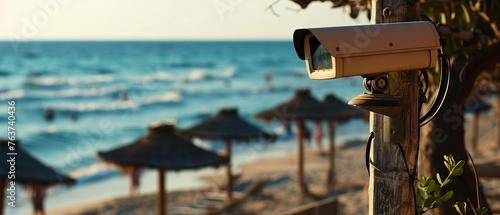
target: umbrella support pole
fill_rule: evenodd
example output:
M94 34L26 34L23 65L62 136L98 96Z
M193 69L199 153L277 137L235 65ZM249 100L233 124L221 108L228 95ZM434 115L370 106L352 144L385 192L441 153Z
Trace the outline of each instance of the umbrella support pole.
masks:
M302 197L306 197L307 193L307 186L305 181L304 172L304 148L303 144L304 132L304 125L305 127L304 120L301 119L297 120L297 128L298 136L297 134L298 148L298 175L297 173L298 190L299 192Z
M232 191L233 177L231 171L231 156L232 146L231 141L230 139L226 139L225 142L226 153L227 161L227 184L226 189L228 201L231 201L232 199Z
M166 197L165 192L165 170L161 169L157 171L159 171L158 180L159 186L158 190L157 203L157 214L160 215L166 215L167 213Z
M328 172L327 183L327 187L330 191L334 189L335 181L335 141L335 127L334 122L332 119L328 119L328 125L329 145L329 155L328 159L329 161L328 166L329 164Z

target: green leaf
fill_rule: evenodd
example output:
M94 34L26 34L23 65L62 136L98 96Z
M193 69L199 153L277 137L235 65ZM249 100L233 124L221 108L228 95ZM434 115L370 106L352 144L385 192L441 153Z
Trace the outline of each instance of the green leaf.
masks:
M435 196L431 196L424 200L424 202L423 206L429 208L430 208L431 205L435 203L434 202L439 198Z
M467 204L464 202L457 202L452 206L454 206L457 212L461 215L465 215L468 213L466 212Z
M421 193L417 193L416 196L416 205L421 207L424 201L424 198Z
M466 161L460 160L456 165L455 169L456 168L459 169L457 168L462 168L464 166L465 162Z
M453 191L449 191L443 195L438 199L443 202L446 201L447 201L453 196L454 192Z
M441 186L443 186L443 182L442 181L439 173L437 173L436 176L437 180Z
M437 186L434 180L430 179L430 182L428 187L425 191L427 195L428 195L432 194L435 189Z
M442 202L438 200L434 202L429 208L431 208L431 209L439 207L442 203Z
M452 176L458 176L462 174L464 170L462 169L464 168L459 168L461 169L455 169L452 174Z
M484 215L482 214L486 213L487 209L486 207L484 207L476 209L477 214L480 215Z
M448 170L449 171L451 171L451 167L447 161L444 161L444 164Z
M430 181L428 177L422 176L422 182L423 186L421 187L427 187L429 185Z
M444 186L452 182L452 179L446 179L443 183L442 187L443 186Z
M439 196L440 192L441 194L442 187L436 184L434 191L434 195L437 196Z
M417 210L418 214L423 214L424 212L424 210L422 206L420 205L415 206L417 207Z
M445 155L444 154L444 159L445 161L449 161L449 156Z

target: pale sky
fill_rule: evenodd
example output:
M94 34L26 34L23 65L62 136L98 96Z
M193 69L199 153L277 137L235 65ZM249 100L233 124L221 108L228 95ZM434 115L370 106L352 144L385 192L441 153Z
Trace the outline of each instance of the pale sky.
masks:
M259 40L263 39L282 40L291 40L293 31L298 28L335 26L361 24L369 24L365 14L360 14L357 20L352 20L344 9L331 9L331 3L313 3L305 10L300 10L299 6L288 0L282 0L273 7L280 17L274 16L270 10L264 9L276 0L134 0L0 0L0 40L152 40Z

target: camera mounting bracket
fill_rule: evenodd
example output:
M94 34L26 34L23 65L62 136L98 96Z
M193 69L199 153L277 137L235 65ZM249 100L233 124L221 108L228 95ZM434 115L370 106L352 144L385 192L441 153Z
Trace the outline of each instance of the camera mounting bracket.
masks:
M401 97L387 94L383 92L388 91L389 85L389 81L388 77L384 75L377 76L365 77L363 82L366 89L370 91L370 93L364 93L351 99L348 103L350 105L356 106L362 109L377 113L391 117L396 117L401 113L402 107L401 101Z

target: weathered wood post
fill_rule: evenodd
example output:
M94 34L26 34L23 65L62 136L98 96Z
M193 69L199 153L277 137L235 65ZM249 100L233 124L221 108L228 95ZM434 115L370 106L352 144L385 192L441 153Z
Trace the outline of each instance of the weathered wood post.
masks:
M165 191L165 170L163 169L159 169L158 172L158 179L159 187L158 185L157 204L157 214L160 215L164 215L168 214L167 211L167 207Z
M304 171L304 148L303 143L305 128L305 123L303 119L298 119L297 122L297 130L298 136L297 134L298 152L298 169L297 174L298 190L302 196L300 197L305 198L308 194L307 184L305 180Z
M389 87L388 94L401 96L402 110L399 116L395 117L390 117L370 112L370 129L374 134L374 138L371 145L370 156L369 214L415 214L414 193L416 174L417 169L415 164L416 160L418 139L419 119L418 111L419 71L406 71L402 72L393 72L389 73ZM419 6L418 1L402 0L372 0L372 23L386 23L412 21L419 20Z
M227 183L226 187L227 197L228 202L232 200L233 196L232 197L233 183L233 178L231 170L231 157L232 147L231 138L230 140L229 138L225 140L226 153L227 161L227 167L226 171L227 175Z
M335 146L334 142L335 138L335 125L333 119L328 119L328 128L329 146L329 150L328 165L329 163L328 172L327 183L327 187L329 190L333 190L335 186Z

